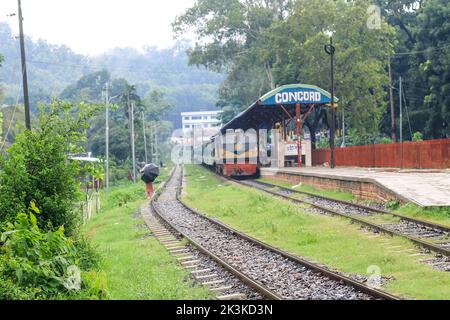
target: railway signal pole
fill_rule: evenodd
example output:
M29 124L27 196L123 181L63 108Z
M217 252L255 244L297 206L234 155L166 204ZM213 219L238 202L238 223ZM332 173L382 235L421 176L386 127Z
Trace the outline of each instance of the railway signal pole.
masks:
M336 117L336 113L334 100L334 60L335 48L333 45L333 39L334 38L330 37L330 44L325 46L325 50L328 55L330 55L330 65L331 71L330 69L331 87L331 118L330 147L331 151L330 162L330 167L335 169L335 131Z
M22 69L23 87L24 104L25 110L25 123L27 130L31 130L30 106L28 89L27 72L26 62L25 47L23 27L23 20L21 4L21 0L18 0L18 8L19 28L20 38L21 60Z

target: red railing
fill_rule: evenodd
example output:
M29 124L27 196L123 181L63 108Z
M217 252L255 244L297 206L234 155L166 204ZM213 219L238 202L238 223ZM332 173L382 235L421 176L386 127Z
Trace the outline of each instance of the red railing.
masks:
M393 143L389 144L371 145L342 148L336 148L335 153L335 162L337 166L381 167L409 168L424 169L445 169L450 168L450 139L443 139L441 140L433 140L417 142ZM322 165L330 162L330 149L319 149L312 151L313 166Z

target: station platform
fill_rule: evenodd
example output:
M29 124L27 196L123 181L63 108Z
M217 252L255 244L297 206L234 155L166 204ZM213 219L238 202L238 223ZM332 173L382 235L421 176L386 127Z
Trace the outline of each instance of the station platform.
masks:
M411 169L405 170L385 168L357 168L341 167L333 169L322 167L306 167L304 168L261 168L261 176L269 179L289 181L295 183L303 183L307 185L311 185L319 189L332 189L346 192L350 192L359 197L365 199L369 199L381 202L393 199L397 199L403 202L410 202L423 207L437 207L450 206L450 170L417 170Z

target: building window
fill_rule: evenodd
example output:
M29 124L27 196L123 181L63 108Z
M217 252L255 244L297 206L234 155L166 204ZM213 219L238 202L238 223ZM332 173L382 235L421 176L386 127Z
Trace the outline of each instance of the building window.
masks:
M200 116L194 116L190 119L193 120L202 120L202 117Z
M190 125L185 125L184 128L186 129L190 129L191 128Z
M184 117L184 120L190 120L190 117Z

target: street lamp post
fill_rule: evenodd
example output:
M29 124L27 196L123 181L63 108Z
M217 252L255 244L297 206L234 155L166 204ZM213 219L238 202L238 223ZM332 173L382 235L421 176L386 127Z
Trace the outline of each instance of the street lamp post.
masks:
M336 113L334 99L335 101L334 94L334 60L335 48L333 45L333 39L334 38L330 37L330 44L325 45L325 49L326 53L330 56L330 64L331 96L331 118L330 147L331 151L330 162L330 167L335 169L335 133Z

